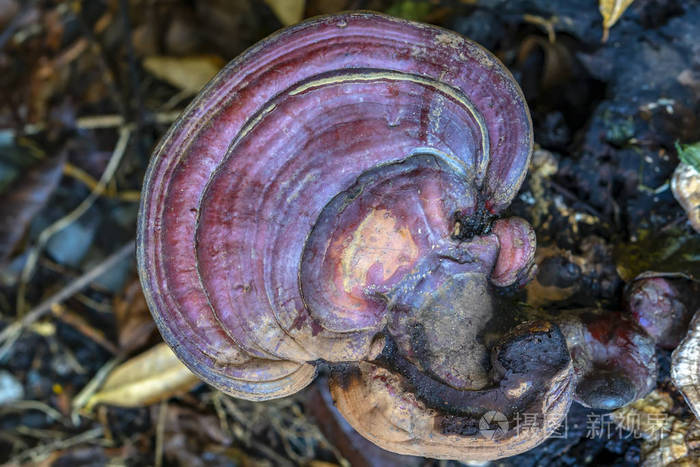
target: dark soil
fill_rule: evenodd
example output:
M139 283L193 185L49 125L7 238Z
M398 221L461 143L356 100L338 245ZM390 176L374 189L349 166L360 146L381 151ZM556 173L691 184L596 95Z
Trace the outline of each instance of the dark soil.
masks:
M698 238L666 184L679 161L674 144L700 142L700 0L635 0L610 31L608 42L602 43L602 20L595 0L495 0L414 2L403 0L307 0L306 16L358 8L374 9L438 24L473 38L498 55L521 84L532 113L537 145L550 153L558 170L539 181L531 174L509 211L529 220L537 230L538 243L591 259L587 270L556 258L541 267L539 282L577 289L566 301L546 305L552 310L590 305L620 310L626 270L634 275L648 268L688 274L698 270ZM179 57L214 55L224 63L282 25L263 0L77 0L0 0L0 221L7 234L0 245L0 331L17 322L42 301L91 269L134 237L140 187L152 148L191 98L144 68L144 57L156 55ZM31 325L0 351L0 463L50 465L262 465L336 465L348 459L355 465L457 465L413 458L398 458L362 444L364 440L347 429L330 406L323 377L297 396L261 404L229 399L203 384L186 394L155 405L128 409L103 404L90 413L72 410L76 397L108 362L136 355L159 341L147 312L126 296L129 286L137 288L134 262L129 256ZM612 425L611 433L591 434L590 419L606 415L574 404L565 423L565 436L551 438L537 448L495 465L637 465L642 460L641 439ZM133 129L125 153L104 194L97 197L86 212L44 243L30 277L21 275L44 230L89 197L109 161L125 122ZM659 387L674 397L678 417L691 416L669 380L670 352L659 350ZM60 183L50 168L64 166ZM682 258L664 251L690 252ZM117 312L127 302L129 313ZM108 116L112 124L93 117Z

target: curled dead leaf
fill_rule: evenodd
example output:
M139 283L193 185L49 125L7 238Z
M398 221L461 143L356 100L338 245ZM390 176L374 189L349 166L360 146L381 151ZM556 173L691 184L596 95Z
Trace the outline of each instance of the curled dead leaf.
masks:
M107 378L102 388L89 399L85 407L88 411L97 404L103 403L125 407L136 407L148 405L164 400L176 394L186 392L193 388L200 380L179 361L170 348L166 344L162 343L149 350L125 362L113 370Z
M221 57L214 55L198 55L183 57L151 56L144 59L143 64L144 68L150 73L156 77L174 86L187 93L195 94L222 68L225 63Z
M265 2L275 14L283 25L288 26L299 22L303 17L305 6L305 0L265 0Z
M155 323L152 318L150 313L139 282L137 279L127 286L124 292L121 296L115 298L113 308L117 324L118 346L123 352L130 353L145 345L155 330Z
M608 37L609 30L618 20L633 1L634 0L599 0L599 10L603 18L603 33L602 42L606 42Z
M67 154L63 153L57 157L48 159L31 168L17 180L10 185L0 198L0 264L7 259L18 242L22 237L27 227L36 214L42 209L57 186L62 176L62 169Z
M541 72L540 85L543 92L556 86L561 84L570 78L573 71L573 60L569 51L565 45L551 40L546 40L539 36L532 35L525 38L522 43L518 52L518 63L523 66L528 58L534 53L541 52L544 57L544 61Z
M352 0L306 0L306 8L307 16L311 17L314 16L337 13L342 11L351 9L352 5Z

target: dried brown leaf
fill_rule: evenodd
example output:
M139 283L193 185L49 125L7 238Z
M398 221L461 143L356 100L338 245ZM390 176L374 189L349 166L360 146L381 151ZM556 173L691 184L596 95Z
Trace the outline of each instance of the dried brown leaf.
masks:
M265 0L265 3L271 8L282 24L286 26L294 24L300 21L303 17L305 6L305 0Z
M523 40L517 55L518 63L524 66L526 61L535 53L544 53L544 62L541 70L540 85L542 90L550 89L561 84L569 79L572 73L573 67L573 61L570 52L562 43L546 40L540 36L530 35Z
M42 209L60 181L65 160L65 152L59 156L48 159L31 168L17 180L11 184L5 192L0 197L0 263L4 262L9 256L23 235L28 225L35 215Z
M87 338L93 341L111 353L116 354L117 350L116 346L106 337L103 330L93 325L81 314L73 311L61 304L54 304L51 308L54 315L63 322L73 327Z
M261 4L259 0L209 0L205 2L193 2L197 27L197 34L200 39L213 46L206 49L213 50L227 58L231 58L238 55L244 50L262 37L274 31L277 27L274 21L266 15L260 15ZM237 32L233 35L231 31Z
M123 295L115 298L113 308L117 324L118 341L119 347L123 352L129 353L137 349L146 343L155 329L155 323L151 316L139 281L136 280L127 286Z
M113 370L100 390L90 398L86 406L87 411L97 404L102 403L126 407L138 407L152 404L166 399L176 394L190 391L200 380L184 366L164 342L149 350L125 362Z
M145 58L143 62L144 68L150 73L160 79L165 81L187 93L195 94L222 68L225 63L221 57L214 55L198 55L183 57L153 56Z
M19 10L19 6L16 0L0 0L0 26L4 26L6 24L17 14Z
M64 22L61 14L58 9L54 9L47 12L44 16L44 27L46 31L45 44L53 53L60 50L64 34Z
M204 467L208 464L201 459L207 451L210 455L222 450L224 446L230 446L234 441L228 430L223 428L219 418L213 415L207 414L174 404L161 404L151 407L151 415L153 420L157 420L157 443L159 438L161 444L156 445L156 466L164 458L170 463L177 465L200 466Z
M214 415L198 412L191 409L174 404L168 404L165 421L165 430L167 434L183 433L190 439L198 438L203 445L213 443L223 446L232 444L233 440L231 434L222 429L219 419ZM160 408L153 406L152 411L155 420L155 411Z
M351 9L352 0L307 0L306 4L307 4L306 12L308 16L313 16L331 14Z
M634 0L599 0L599 10L603 18L603 43L607 40L609 29L614 25L629 6Z

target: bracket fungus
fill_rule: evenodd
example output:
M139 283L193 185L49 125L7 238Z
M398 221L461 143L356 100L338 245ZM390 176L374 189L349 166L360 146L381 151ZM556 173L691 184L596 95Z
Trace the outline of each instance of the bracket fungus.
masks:
M661 348L672 350L676 348L684 337L694 313L700 306L700 284L684 277L676 277L670 274L647 272L638 277L626 287L625 300L627 310L633 318Z
M137 257L145 295L163 337L182 361L206 382L234 396L258 401L293 394L311 382L323 361L332 368L331 389L341 412L361 434L390 451L449 459L494 459L523 452L545 439L564 417L571 402L573 370L564 337L556 325L543 321L520 322L517 306L500 296L498 288L521 284L531 275L535 243L534 230L522 218L498 218L513 199L525 176L532 148L532 126L525 100L513 77L495 57L476 44L448 30L364 12L311 19L266 38L225 67L199 95L161 141L148 168L140 210ZM517 427L515 420L522 412L537 416L538 426Z
M574 399L584 406L599 409L616 409L645 396L655 387L657 375L657 366L654 340L630 317L620 312L590 309L568 311L556 320L566 337L567 345L571 355L576 376Z
M700 317L700 282L681 274L650 272L642 274L626 287L625 297L627 309L632 319L642 327L658 347L673 351L671 366L671 378L674 384L683 395L694 414L700 419Z

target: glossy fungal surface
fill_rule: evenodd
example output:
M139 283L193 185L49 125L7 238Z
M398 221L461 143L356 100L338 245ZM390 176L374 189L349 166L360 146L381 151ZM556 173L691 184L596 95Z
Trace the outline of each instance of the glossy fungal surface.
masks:
M156 149L146 178L138 235L139 269L149 305L164 338L187 365L205 381L234 396L261 401L294 393L312 381L319 360L333 364L332 388L342 412L359 432L388 450L452 459L493 459L523 451L546 438L549 427L516 436L504 431L487 440L474 428L486 411L500 411L511 423L520 411L532 410L555 427L570 405L572 367L562 334L556 326L545 322L518 324L516 306L499 298L497 288L522 284L531 274L536 238L525 220L499 217L515 195L526 174L532 143L530 116L517 84L499 61L476 44L446 30L364 12L311 19L264 40L225 67L189 107ZM381 407L404 411L404 418L386 418L382 429L373 428ZM368 387L381 386L361 408L354 403Z
M685 335L694 313L700 306L700 287L696 282L680 277L666 277L647 273L630 284L625 291L625 300L627 311L632 315L635 322L639 324L655 342L657 346L671 350L676 348Z
M645 396L654 388L657 376L657 366L654 340L629 316L620 312L594 309L581 309L567 312L557 320L566 338L567 345L572 358L576 379L574 397L576 401L587 407L610 410L618 408Z

